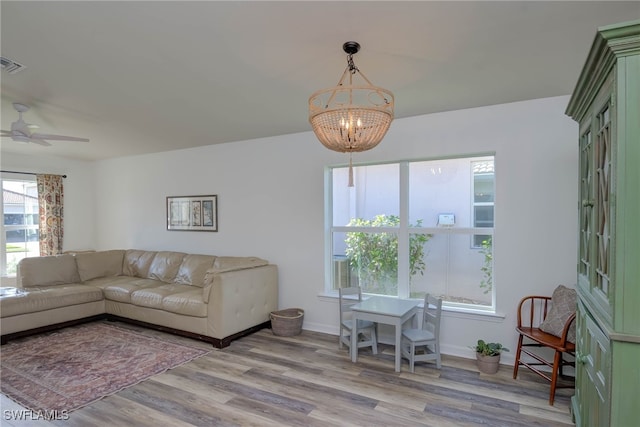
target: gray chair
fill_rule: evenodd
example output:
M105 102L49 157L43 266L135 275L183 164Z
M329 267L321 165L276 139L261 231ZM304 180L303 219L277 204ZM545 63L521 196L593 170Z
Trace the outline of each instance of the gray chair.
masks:
M373 354L377 354L377 347L376 324L370 321L359 320L357 326L356 331L354 332L353 323L350 317L351 310L350 307L358 302L362 301L361 287L357 287L339 288L340 320L340 325L339 348L342 348L343 344L350 348L351 344L351 333L358 333L358 339L357 344L358 348L368 347L372 347Z
M425 294L423 317L418 329L406 329L402 331L402 356L409 360L411 372L414 372L414 365L416 361L426 361L435 360L437 369L441 369L441 359L439 342L441 314L442 310L442 300L427 294Z

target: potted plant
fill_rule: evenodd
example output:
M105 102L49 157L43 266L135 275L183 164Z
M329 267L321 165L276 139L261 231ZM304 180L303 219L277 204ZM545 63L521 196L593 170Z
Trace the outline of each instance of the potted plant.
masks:
M480 338L475 346L471 347L476 351L477 364L480 372L488 374L494 374L498 371L501 352L510 350L498 343L488 343L481 339Z

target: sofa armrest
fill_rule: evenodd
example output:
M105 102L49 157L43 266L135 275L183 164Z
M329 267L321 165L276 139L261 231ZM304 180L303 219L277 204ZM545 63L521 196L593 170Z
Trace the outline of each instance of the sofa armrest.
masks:
M212 280L203 289L205 301L208 294L208 335L221 339L268 321L270 312L276 310L278 306L278 279L277 266L272 264L253 268L229 271L211 275Z

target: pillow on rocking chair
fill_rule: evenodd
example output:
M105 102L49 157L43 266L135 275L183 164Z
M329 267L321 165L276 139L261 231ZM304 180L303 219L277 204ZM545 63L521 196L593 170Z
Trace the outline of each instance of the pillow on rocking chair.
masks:
M577 294L575 290L560 285L554 290L551 301L551 308L544 321L540 324L539 329L555 336L561 337L565 325L569 317L576 311L577 303ZM570 327L567 336L569 342L575 343L576 334L575 329L575 321Z

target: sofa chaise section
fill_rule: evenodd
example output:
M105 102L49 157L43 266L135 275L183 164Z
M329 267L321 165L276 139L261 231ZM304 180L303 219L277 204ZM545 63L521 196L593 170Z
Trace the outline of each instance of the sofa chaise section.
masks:
M58 324L62 325L82 319L89 319L103 317L105 312L105 302L101 290L93 287L86 286L80 282L75 259L71 254L52 257L29 258L20 261L17 280L19 284L17 289L11 288L2 288L6 291L0 297L0 324L1 334L4 342L6 337L14 334L18 336L20 332L32 330L47 329L51 325ZM28 265L32 263L37 258L37 268L20 268L21 265Z

